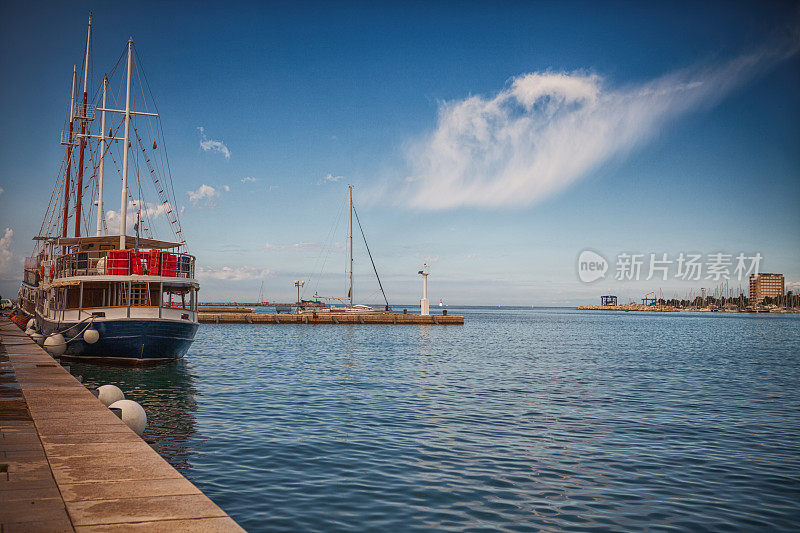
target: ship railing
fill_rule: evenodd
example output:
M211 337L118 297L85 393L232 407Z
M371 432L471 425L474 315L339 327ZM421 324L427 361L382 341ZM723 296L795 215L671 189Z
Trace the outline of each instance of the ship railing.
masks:
M61 145L68 146L75 146L77 143L76 138L74 134L68 131L61 131L60 136L60 141Z
M39 256L32 256L30 257L25 257L24 262L24 270L37 270L39 267Z
M194 278L195 270L195 257L191 255L182 253L174 253L158 250L147 250L130 249L126 250L116 250L77 252L63 255L57 258L52 273L47 269L42 275L46 278L56 279L79 276L122 275L139 275L189 279Z
M84 103L76 101L73 115L75 119L82 120L92 121L95 119L96 109L96 105L88 103L86 105L86 111L84 114Z

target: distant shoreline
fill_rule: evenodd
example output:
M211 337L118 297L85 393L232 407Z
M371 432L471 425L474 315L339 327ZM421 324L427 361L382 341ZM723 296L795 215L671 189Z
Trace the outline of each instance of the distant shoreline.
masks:
M679 308L672 306L656 305L631 304L627 305L610 306L598 305L583 305L576 308L579 310L596 310L619 311L666 312L706 312L764 314L795 314L800 313L800 310L789 308L790 309L782 308L751 310L734 308L735 309L715 308Z

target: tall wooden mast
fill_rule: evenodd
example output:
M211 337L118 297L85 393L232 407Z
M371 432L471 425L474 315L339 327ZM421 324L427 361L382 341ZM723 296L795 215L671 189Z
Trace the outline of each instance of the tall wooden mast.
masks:
M98 174L98 189L97 212L97 219L96 236L102 235L102 225L104 208L103 203L104 170L104 166L106 151L106 136L105 132L106 118L106 103L108 79L105 75L103 79L101 122L100 149L100 158Z
M67 152L66 154L67 160L64 191L64 198L62 228L62 237L67 237L67 231L69 208L69 195L71 176L71 165L73 142L73 132L74 112L75 94L76 72L76 65L73 66L72 84L69 114L69 125L68 136L66 140ZM63 246L61 251L64 251Z
M84 157L86 144L87 140L86 135L88 116L87 109L87 101L89 57L92 23L92 14L90 11L87 34L85 54L83 89L82 112L79 118L81 123L80 136L80 144L78 174L76 189L75 224L75 237L80 237L80 230L83 188Z
M120 215L120 234L119 249L126 249L127 213L128 165L129 153L129 133L131 113L130 105L131 91L132 61L132 39L129 39L127 46L127 70L126 93L126 103L124 121L122 184Z

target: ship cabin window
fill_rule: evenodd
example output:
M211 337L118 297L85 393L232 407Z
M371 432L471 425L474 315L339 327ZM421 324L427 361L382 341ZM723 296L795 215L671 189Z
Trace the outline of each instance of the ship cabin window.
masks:
M160 283L138 282L129 282L95 283L88 282L78 285L55 288L50 308L61 310L67 309L113 307L159 307L159 302L162 307L192 311L196 311L197 305L197 289L189 286L175 285L163 285L163 290Z

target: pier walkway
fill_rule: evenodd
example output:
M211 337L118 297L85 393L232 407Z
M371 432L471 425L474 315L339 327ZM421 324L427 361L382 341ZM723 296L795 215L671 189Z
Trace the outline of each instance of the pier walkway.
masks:
M311 312L301 313L256 313L251 310L247 312L204 312L202 307L198 314L198 322L206 324L357 324L410 325L464 325L464 317L453 315L428 315L385 313L315 313Z
M7 533L18 531L88 532L95 531L204 531L243 531L230 517L161 457L56 361L7 318L0 315L0 532Z

